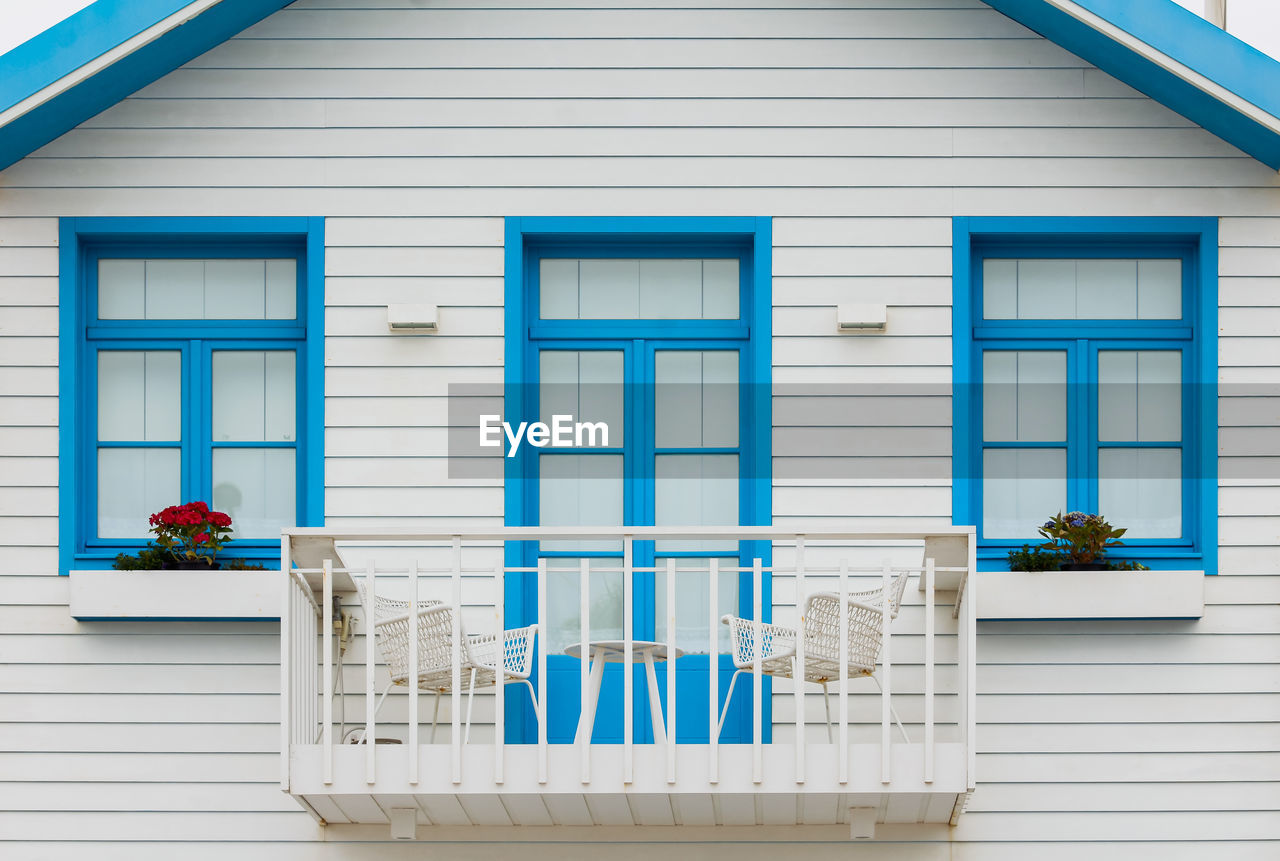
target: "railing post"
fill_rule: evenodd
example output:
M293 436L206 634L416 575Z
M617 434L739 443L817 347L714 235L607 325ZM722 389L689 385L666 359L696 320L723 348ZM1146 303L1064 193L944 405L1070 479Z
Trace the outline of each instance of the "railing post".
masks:
M539 626L535 639L535 652L537 660L538 692L536 712L538 747L538 783L545 784L548 779L548 747L546 718L547 702L547 667L546 638L550 630L547 622L548 604L547 599L548 591L546 559L539 558L537 565L537 622Z
M408 644L408 753L409 759L408 780L411 785L417 785L419 778L419 689L418 685L419 665L419 628L420 624L418 598L418 563L416 557L409 563L408 576L409 593Z
M366 765L366 783L370 785L375 784L376 766L376 717L377 609L376 572L374 563L371 558L366 564L365 593L367 600L365 627L365 681L366 727L364 736Z
M666 571L667 635L666 639L667 651L666 670L667 692L666 717L665 723L666 737L667 784L676 783L676 717L676 558L668 557Z
M796 629L796 641L795 670L792 681L795 716L795 782L802 785L805 781L807 742L804 685L805 649L804 587L805 573L805 539L803 535L797 535L795 546L795 604L797 620Z
M709 676L708 683L709 705L709 748L708 781L713 784L718 783L719 751L718 746L719 711L720 707L718 694L719 646L718 589L719 559L712 557L709 561L709 650Z
M333 746L333 671L332 667L333 637L333 626L330 617L333 599L333 560L324 558L322 572L322 592L323 598L321 615L323 652L322 662L323 712L322 743L325 749L323 764L323 783L330 786L333 782L334 751Z
M762 559L756 556L753 560L752 590L753 594L753 776L753 783L758 784L763 783L763 697L762 670L763 608L762 585Z
M837 750L838 768L838 782L843 785L848 783L849 761L848 732L848 706L849 628L848 587L849 561L845 558L840 560L839 571L839 605L838 634L839 666L838 693L839 697Z
M280 781L282 791L288 792L290 788L290 767L292 735L290 726L294 716L292 706L292 681L291 614L292 584L291 537L284 533L281 542L281 575L282 587L280 609L281 614L280 629L280 740L281 748Z
M462 610L461 577L461 535L454 535L452 539L452 602L453 606L451 638L452 644L451 715L451 777L454 784L461 783L462 738L461 717L461 662L463 653L461 616Z
M924 765L923 782L932 783L934 778L935 758L935 714L934 710L935 680L935 599L936 563L933 557L925 558L925 642L924 671L925 675L924 708Z
M623 626L624 631L623 682L624 693L623 716L624 759L623 764L623 783L630 785L634 778L634 735L633 622L633 598L632 594L633 574L633 537L627 534L624 538L623 582L624 604Z
M892 574L890 560L884 559L882 570L882 615L881 619L883 648L883 683L881 699L881 743L882 769L881 782L888 785L891 781L892 741L891 730L891 620L892 614L890 604L891 580Z
M504 566L501 562L495 565L494 574L494 621L497 634L495 704L494 779L495 784L502 784L504 780L505 748L505 666L506 654L504 598Z
M966 619L967 660L964 672L968 679L966 690L966 705L967 722L966 743L968 791L973 792L976 786L976 650L978 585L975 536L971 531L967 537L968 555L967 587L962 598L967 606Z
M589 647L590 635L590 577L589 560L585 557L580 560L579 579L581 661L580 662L580 711L578 741L580 745L581 765L581 781L585 784L590 783L591 775L590 749L593 726L589 719L594 717L591 713L591 698L589 664L591 655ZM546 560L540 560L541 572L546 573Z

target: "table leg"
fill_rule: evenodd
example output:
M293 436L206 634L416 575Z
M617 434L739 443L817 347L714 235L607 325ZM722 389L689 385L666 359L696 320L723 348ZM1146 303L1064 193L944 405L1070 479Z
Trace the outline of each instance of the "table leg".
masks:
M646 649L644 653L644 659L647 681L654 740L658 744L665 744L666 738L663 713L652 652ZM668 671L672 671L669 666Z
M588 743L594 727L594 721L597 709L599 696L602 685L604 668L606 662L602 653L594 656L590 666L588 710L587 714L581 715L575 735L574 744L580 743L585 729Z

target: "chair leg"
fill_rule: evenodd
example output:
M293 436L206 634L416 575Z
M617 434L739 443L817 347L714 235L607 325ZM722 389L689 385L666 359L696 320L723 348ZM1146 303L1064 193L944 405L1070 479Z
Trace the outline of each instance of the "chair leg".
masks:
M535 688L529 679L521 679L520 682L528 687L531 702L535 712L536 717L538 714L538 703Z
M909 738L900 720L895 708L891 704L890 708L892 716L899 729L906 743L910 743ZM870 677L875 683L878 689L883 693L883 689L880 684L876 676L873 673Z
M430 741L431 745L435 743L435 736L439 709L441 699L441 695L439 691L433 692L434 699L434 703Z
M717 725L716 736L716 742L719 739L727 714L736 682L738 678L745 670L737 669L731 678L731 682L728 690L723 708Z
M828 740L829 743L834 743L831 716L829 690L827 683L825 681L820 683L823 689L824 703Z
M471 668L468 686L468 693L467 710L465 728L464 743L469 743L469 737L474 697L475 682L477 669L473 667Z
M380 710L386 698L394 684L394 682L389 682L387 686L385 687L376 704L374 712L375 717ZM366 726L364 731L364 735L359 743L363 744L367 740L368 732L368 727Z

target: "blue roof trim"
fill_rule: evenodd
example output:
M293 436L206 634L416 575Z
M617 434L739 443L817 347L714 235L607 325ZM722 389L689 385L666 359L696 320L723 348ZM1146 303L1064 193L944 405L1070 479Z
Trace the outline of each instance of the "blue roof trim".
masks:
M10 165L84 121L288 4L292 0L225 0L95 74L64 93L6 125L0 138L0 170ZM189 4L190 0L101 0L0 57L0 103L9 108Z
M1280 169L1280 135L1044 1L1040 0L985 0L990 6L1165 105L1275 169ZM1169 0L1073 0L1076 4L1274 116L1280 117L1280 63Z

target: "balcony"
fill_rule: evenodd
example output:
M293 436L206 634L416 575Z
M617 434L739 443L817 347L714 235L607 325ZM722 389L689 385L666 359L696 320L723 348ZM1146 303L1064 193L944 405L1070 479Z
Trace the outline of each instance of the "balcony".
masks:
M974 785L975 593L973 533L962 527L910 533L793 532L769 527L530 527L459 533L301 528L285 531L282 554L281 672L281 787L324 825L378 839L456 834L458 826L665 826L686 830L700 826L785 826L830 836L872 837L877 826L954 825ZM729 601L746 618L809 631L805 597L820 592L846 606L860 595L888 594L899 575L908 578L898 613L863 606L880 642L874 678L850 678L857 635L849 612L831 630L840 650L828 659L829 712L818 684L796 684L787 676L817 660L817 641L753 622L739 623L736 737L716 733L734 663L720 611ZM380 710L376 704L391 677L370 632L372 595L402 600L408 642L419 642L440 607L451 658L436 676L449 691L438 697L413 685L396 686ZM528 661L536 708L524 685L482 687L468 703L468 636L556 618L569 619L551 633L541 624ZM613 669L591 731L566 736L591 708L590 668L571 644L601 639L601 604L589 599L610 576L619 586L612 615L615 660L634 665L632 673ZM333 624L335 597L355 618L345 648L342 626ZM653 595L649 629L637 632L636 604ZM421 678L427 658L408 648L409 678ZM536 548L579 548L573 562L540 554ZM646 655L683 655L670 664L644 665ZM437 702L442 716L438 733L429 727ZM566 585L577 592L578 607L564 600ZM662 560L661 547L683 549Z

